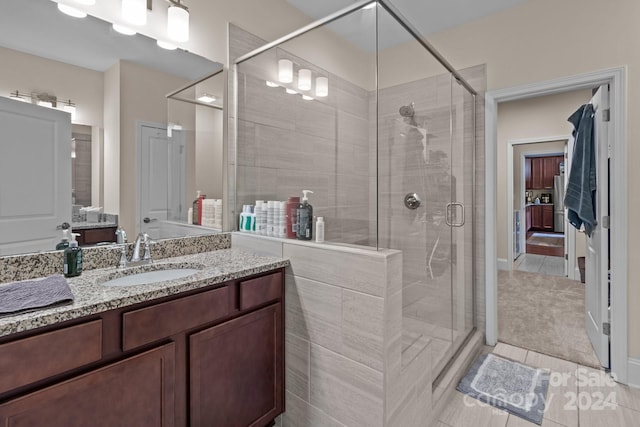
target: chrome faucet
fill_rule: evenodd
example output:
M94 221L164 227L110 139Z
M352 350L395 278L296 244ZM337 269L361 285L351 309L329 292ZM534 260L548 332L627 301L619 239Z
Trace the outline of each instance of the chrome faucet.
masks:
M140 232L138 235L134 244L133 252L131 258L127 261L126 252L127 245L125 244L120 245L121 249L121 253L118 268L124 268L131 265L135 265L151 263L152 259L150 247L155 242L150 239L148 234ZM142 259L140 256L141 243L144 245L144 253Z

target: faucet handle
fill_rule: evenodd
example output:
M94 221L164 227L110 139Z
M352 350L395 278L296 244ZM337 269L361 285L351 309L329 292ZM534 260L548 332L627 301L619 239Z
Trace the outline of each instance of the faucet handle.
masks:
M152 241L146 233L145 234L145 238L144 242L145 244L145 248L143 258L143 260L147 260L150 262L152 262L151 250L151 246L156 244L157 242L153 240Z
M120 248L120 259L118 264L118 268L125 268L127 265L127 258L126 254L127 246L126 242L121 244L117 244L116 246Z

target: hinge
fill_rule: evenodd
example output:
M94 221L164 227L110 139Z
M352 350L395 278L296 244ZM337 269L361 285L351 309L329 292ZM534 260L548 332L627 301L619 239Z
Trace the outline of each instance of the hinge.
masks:
M610 121L610 109L604 109L603 112L603 121L608 122Z
M602 218L602 227L608 229L610 228L610 218L609 216L605 216L603 217Z
M602 329L603 334L609 336L611 335L611 326L609 322L603 322Z

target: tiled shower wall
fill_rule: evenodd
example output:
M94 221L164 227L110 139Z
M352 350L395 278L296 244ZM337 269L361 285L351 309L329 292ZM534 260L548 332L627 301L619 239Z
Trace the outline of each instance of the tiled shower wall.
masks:
M309 200L314 208L314 217L323 216L325 221L325 240L334 242L369 245L369 196L368 119L369 111L367 91L329 72L329 97L311 101L303 100L301 96L287 94L282 87L273 88L266 85L260 69L250 61L238 67L238 121L237 186L238 208L245 204L255 204L255 200L286 200L291 196L300 196L303 189L313 190ZM276 64L280 56L285 55L297 64L313 69L313 65L281 50L273 49L260 55L259 63Z

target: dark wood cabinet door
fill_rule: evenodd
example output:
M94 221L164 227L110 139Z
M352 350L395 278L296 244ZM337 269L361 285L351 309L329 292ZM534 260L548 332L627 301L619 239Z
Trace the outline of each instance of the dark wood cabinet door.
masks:
M533 188L532 185L532 175L531 177L532 169L532 158L525 158L525 189L529 189Z
M537 157L531 159L531 184L533 189L539 189L543 188L543 172L544 158Z
M171 343L112 364L58 384L7 402L0 406L0 425L8 427L111 427L115 426L124 427L173 427L175 423L174 403L175 357L174 344Z
M541 230L543 227L542 210L542 206L533 206L531 207L532 217L532 229Z
M230 427L265 426L283 411L283 353L284 347L281 303L277 303L254 312L195 334L190 336L190 427Z
M529 206L527 207L526 208L526 231L529 231L532 227L532 208L533 207Z
M542 230L553 231L554 227L554 213L552 204L546 206L542 206Z
M554 176L555 174L556 161L555 157L544 157L543 160L543 181L542 179L543 188L548 189L552 189L553 187Z
M555 161L555 164L554 169L555 175L560 175L560 164L564 162L564 156L556 156L554 157Z

